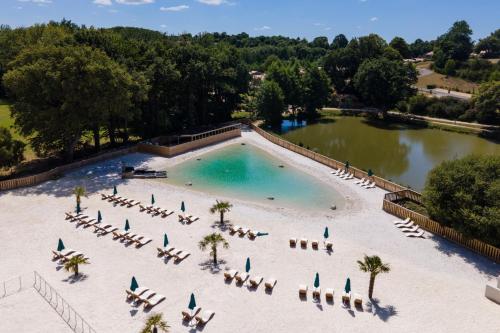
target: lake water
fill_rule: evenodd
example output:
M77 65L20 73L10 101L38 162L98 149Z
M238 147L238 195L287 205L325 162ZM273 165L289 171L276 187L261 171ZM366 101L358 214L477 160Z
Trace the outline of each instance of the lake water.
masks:
M344 200L338 192L309 175L274 157L268 153L252 145L234 144L202 155L199 161L195 158L181 163L169 169L167 182L182 186L189 182L193 184L192 189L211 193L216 196L218 194L228 197L234 196L238 198L261 202L282 207L299 207L303 209L323 209L328 210L333 203L340 209L344 204ZM268 200L271 196L275 200Z
M293 143L302 143L317 152L343 162L348 161L352 165L365 170L372 169L376 175L419 190L423 189L427 174L431 169L443 161L462 157L469 154L500 154L500 144L472 135L456 133L437 129L418 128L410 125L400 124L388 124L380 122L373 122L361 117L338 117L333 120L309 125L285 120L282 127L282 137Z

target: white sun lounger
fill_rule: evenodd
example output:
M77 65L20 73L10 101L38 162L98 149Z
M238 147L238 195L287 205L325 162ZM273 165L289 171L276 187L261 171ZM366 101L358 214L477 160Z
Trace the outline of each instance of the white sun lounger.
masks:
M146 290L146 291L142 293L142 294L135 298L136 304L140 304L140 303L144 302L149 299L156 295L156 292L152 290Z
M119 230L119 229L120 228L109 225L102 228L100 230L101 235L106 235L112 232Z
M129 235L129 232L113 231L112 233L114 238L117 239L122 239Z
M250 228L241 228L238 232L240 237L242 237L246 235L248 233L249 229Z
M200 219L199 217L190 215L191 216L186 217L186 219L185 219L188 224L190 224L194 222L199 220Z
M336 174L337 176L341 177L345 175L346 174L345 170L342 170L340 173Z
M52 251L53 255L53 259L60 259L69 255L70 255L75 252L75 250L69 249L65 249L61 251Z
M146 206L139 204L140 209L141 213L143 211L147 211L149 213L153 207L152 205Z
M224 278L227 280L232 280L238 273L238 271L233 269L232 270L226 271L224 273Z
M175 257L175 261L178 262L179 262L187 258L190 254L190 252L185 251L181 251L180 253L174 256Z
M144 304L144 309L151 308L155 306L165 299L166 299L166 297L160 294L155 294L154 296L148 299L143 300Z
M250 285L255 288L258 287L263 280L263 277L259 276L255 276L255 277L249 279Z
M402 224L397 224L395 225L396 227L401 229L413 227L414 225L413 221L409 221L409 222Z
M420 231L409 233L405 233L406 237L412 237L414 238L423 237L424 233L424 231L422 230L418 230Z
M344 291L342 295L342 302L345 303L350 303L351 298L351 294Z
M319 287L312 289L312 297L315 298L319 299L321 295L321 288Z
M413 225L412 227L406 228L401 228L400 230L404 233L412 233L416 232L420 230L418 225Z
M354 294L354 305L357 307L362 307L363 301L362 296L358 294Z
M166 209L162 211L161 214L162 218L165 218L173 214L174 212L175 211L171 211L167 209Z
M135 299L142 295L143 294L150 289L147 287L139 287L134 291L130 290L126 290L128 300L129 299Z
M240 283L244 283L249 277L249 274L247 273L242 273L235 275L235 280Z
M396 225L405 224L409 222L410 222L410 217L405 218L407 219L400 221L402 220L397 220L393 222Z
M299 285L299 295L306 295L307 293L308 288L307 285Z
M362 187L369 184L370 182L370 180L368 179L364 179L366 180L357 184Z
M234 234L240 231L241 229L241 227L237 225L233 225L231 226L230 226L229 230L231 234Z
M201 307L198 307L195 312L191 314L191 310L185 310L181 312L182 314L183 321L189 322L195 318L195 316L197 316L201 310Z
M101 193L101 199L104 200L105 200L109 199L110 195L105 194Z
M376 187L376 183L374 182L372 182L372 183L366 186L365 188L367 189L371 189Z
M166 256L170 258L170 257L174 257L174 258L184 250L173 248L175 249L173 249L168 252L166 252Z
M277 283L277 279L273 278L269 278L265 283L265 288L269 290L272 290L276 284Z
M331 288L327 288L325 291L325 296L326 300L333 300L334 296L334 290Z
M365 178L361 178L363 179L360 179L354 182L354 184L360 184L364 182L365 180Z
M197 322L197 325L204 325L207 323L214 317L215 313L214 311L206 310L206 312L205 310L201 316L198 315L194 317Z
M353 174L350 173L342 179L346 180L349 180L354 178Z
M341 170L342 169L338 169L334 171L329 172L333 175L337 175Z

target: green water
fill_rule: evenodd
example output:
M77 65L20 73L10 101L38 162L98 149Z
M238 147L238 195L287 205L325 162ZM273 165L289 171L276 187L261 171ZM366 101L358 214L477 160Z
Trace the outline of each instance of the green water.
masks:
M300 142L317 152L341 161L348 161L352 165L365 170L370 168L378 175L404 185L408 185L418 190L423 190L427 174L431 169L443 161L458 158L472 153L477 154L500 154L500 145L477 136L457 133L436 129L418 128L402 124L396 124L374 123L360 117L338 117L334 121L296 127L289 121L284 122L282 130L284 138L296 144Z
M245 145L235 144L200 156L201 160L194 159L183 162L168 170L168 182L182 186L191 181L192 189L210 193L216 196L218 194L228 197L234 196L243 199L261 202L282 207L296 207L328 210L333 203L340 209L343 205L343 200L340 194L308 174L302 172L252 145ZM273 196L274 200L266 199Z

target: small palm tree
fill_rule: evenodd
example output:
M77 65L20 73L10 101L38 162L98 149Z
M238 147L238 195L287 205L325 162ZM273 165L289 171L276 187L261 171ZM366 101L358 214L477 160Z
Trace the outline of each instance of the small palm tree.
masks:
M164 321L161 313L157 313L159 314L153 314L147 318L147 320L144 327L141 331L141 333L152 333L150 332L157 333L159 329L160 331L165 333L169 332L169 327L166 321Z
M210 253L213 257L213 261L214 265L217 265L217 247L221 242L225 249L229 248L229 244L220 233L213 233L212 234L205 236L199 243L199 248L203 251L205 251L209 246L211 251Z
M64 266L65 270L69 272L72 271L75 273L75 277L78 276L79 272L79 265L85 264L89 264L88 259L83 257L84 256L74 256L65 263Z
M86 191L85 187L81 186L76 186L73 191L73 195L74 194L76 198L76 202L78 206L80 205L81 201L81 197L84 196L86 197Z
M224 214L230 211L233 205L226 201L220 201L216 200L216 203L210 208L210 212L213 214L217 212L221 213L220 214L220 223L223 224L224 222Z
M387 273L391 270L389 264L383 263L379 257L375 255L376 256L369 256L365 255L363 261L357 261L358 264L361 271L370 273L369 292L369 298L371 299L373 294L374 284L376 276L380 273Z

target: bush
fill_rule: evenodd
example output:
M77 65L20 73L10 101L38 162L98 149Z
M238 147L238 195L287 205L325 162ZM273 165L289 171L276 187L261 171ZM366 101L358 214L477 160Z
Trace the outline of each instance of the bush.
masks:
M421 95L411 97L408 101L408 112L413 114L422 115L427 115L433 117L451 119L455 120L465 114L470 107L469 102L449 97L439 98L431 98Z
M434 84L430 84L426 86L428 90L429 89L435 89L437 86Z
M431 218L445 225L453 228L472 238L476 238L496 246L500 246L500 156L490 155L492 156L470 156L460 159L444 162L435 168L429 173L423 194L424 203Z

